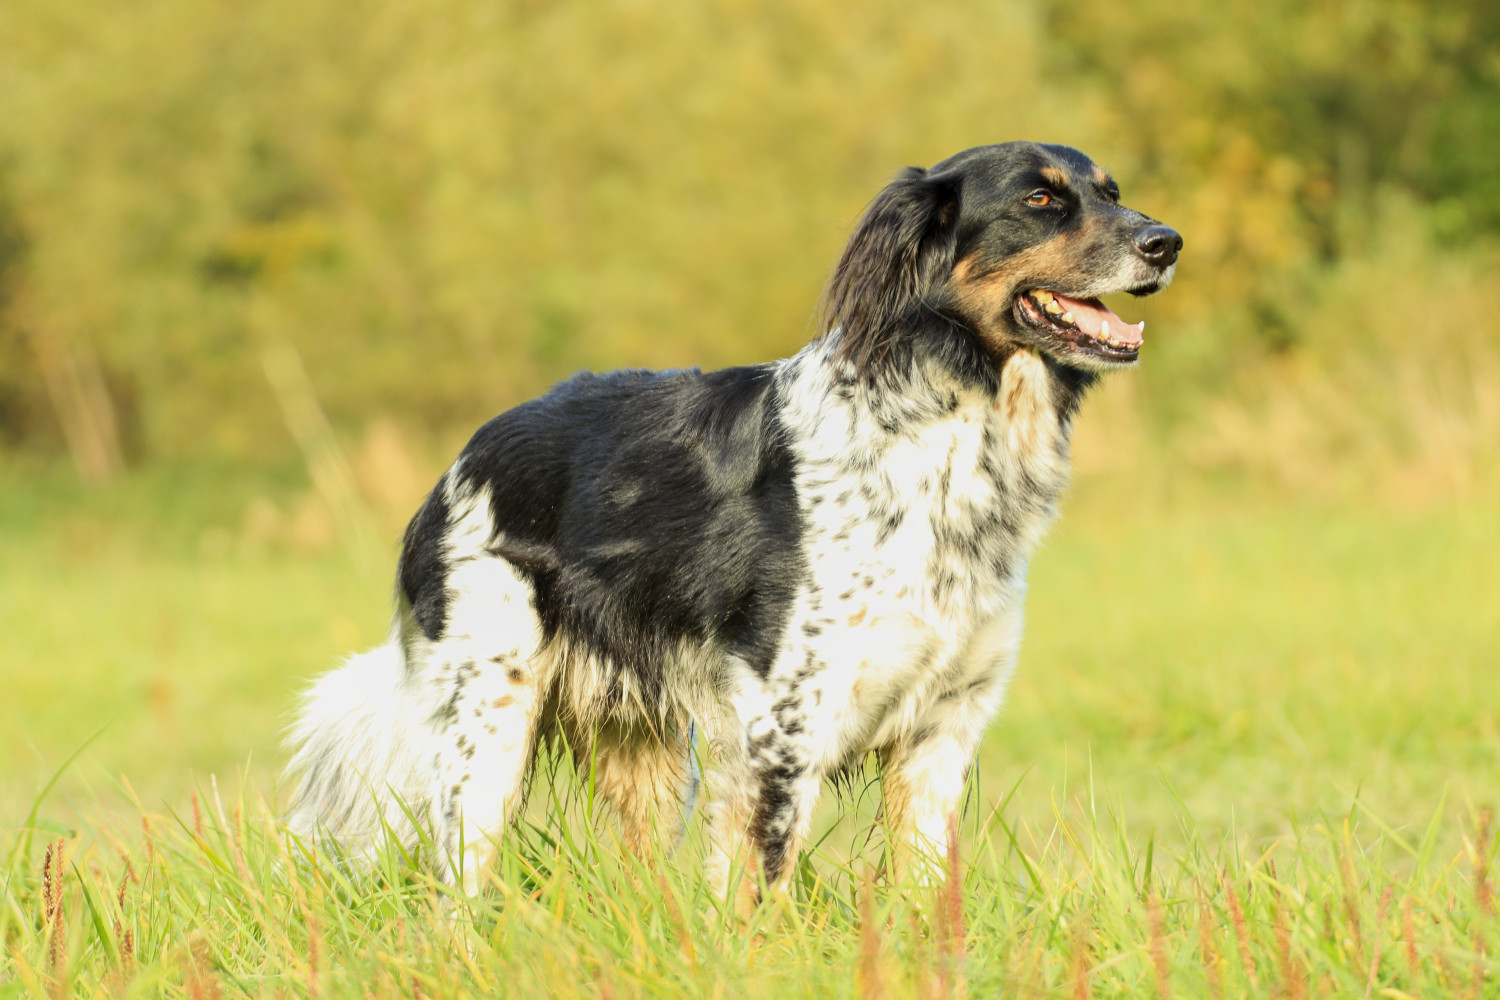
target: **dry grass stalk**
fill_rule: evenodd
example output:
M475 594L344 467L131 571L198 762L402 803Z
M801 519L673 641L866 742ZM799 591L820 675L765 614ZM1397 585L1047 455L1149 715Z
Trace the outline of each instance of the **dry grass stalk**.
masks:
M302 453L307 472L322 499L332 513L337 531L347 541L357 558L368 561L380 550L373 518L358 489L356 476L320 401L295 343L285 336L278 317L257 316L262 332L261 364L287 426Z
M65 842L61 837L48 845L44 853L43 876L43 890L44 922L48 935L48 963L53 976L54 988L59 995L63 995L66 976L67 942L63 892L63 875Z
M1227 870L1222 876L1226 897L1235 931L1237 944L1247 979L1252 989L1258 986L1254 963L1250 951L1248 929L1244 912L1237 894L1227 877Z
M965 929L963 915L963 894L958 816L949 815L947 834L947 872L939 903L937 928L942 995L959 1000L966 995L966 983L961 969L965 953Z
M114 921L114 931L116 939L122 983L129 980L132 971L135 951L134 945L133 928L124 927L126 891L132 880L133 871L129 868L128 861L126 869L122 874L117 894L117 915Z
M1366 996L1370 995L1374 987L1378 973L1382 950L1385 922L1388 916L1392 892L1392 887L1388 885L1383 892L1378 907L1376 929L1373 946L1373 951L1367 975Z
M148 816L143 813L141 817L141 823L146 853L148 869L155 858L155 847L153 834Z
M1150 946L1150 953L1156 976L1156 991L1161 1000L1169 1000L1171 993L1168 959L1162 912L1153 887L1147 886L1147 906L1151 937Z
M1432 955L1437 972L1439 982L1446 995L1456 994L1456 984L1454 975L1446 954L1443 949L1434 949ZM1444 942L1449 947L1453 946L1450 939Z
M1419 963L1419 955L1416 944L1413 915L1413 899L1408 896L1403 899L1402 912L1402 933L1409 970L1414 979L1417 975Z
M189 1000L220 1000L222 993L218 979L212 969L212 963L207 944L202 936L194 934L189 946L190 954L185 984L187 988Z
M104 367L93 347L81 333L32 315L29 301L22 299L27 306L22 333L27 334L35 361L79 478L88 486L102 486L115 479L124 470L125 460L118 415L108 386Z
M1092 965L1087 936L1083 924L1080 919L1074 926L1071 971L1071 1000L1089 1000L1090 994L1089 978Z
M243 839L242 823L243 819L241 809L237 804L233 811L232 840L236 872L241 882L247 886L251 883L251 879L245 857Z
M318 968L320 955L319 929L309 903L309 897L301 878L291 879L294 900L307 928L308 935L307 956L307 977L309 996L315 998L318 994ZM316 877L312 881L315 888L319 884ZM404 922L400 925L403 935L405 931Z
M50 926L58 893L58 889L54 875L54 853L57 846L55 842L47 845L44 852L44 858L42 870L42 895L44 924Z
M910 965L915 983L916 993L919 1000L936 1000L941 996L939 980L931 974L932 963L928 961L926 933L921 914L916 906L909 909L909 939L912 943L912 956Z
M1220 967L1222 958L1214 939L1212 913L1205 895L1200 886L1199 893L1199 909L1200 913L1199 932L1199 946L1207 978L1211 1000L1220 1000L1223 994L1222 971Z
M884 994L884 985L880 968L882 945L880 930L876 922L873 909L874 886L867 880L859 897L859 919L860 947L859 962L856 974L856 991L861 1000L879 1000Z
M202 811L198 794L195 789L190 796L190 800L193 819L193 827L194 833L200 844L205 841L204 826Z
M124 876L131 884L140 885L141 880L134 867L129 855L123 847L117 848L124 871Z
M1346 820L1344 832L1345 841L1339 852L1339 865L1343 896L1342 900L1345 913L1353 943L1352 967L1359 968L1364 965L1363 957L1364 947L1353 871L1349 856L1350 840L1348 825Z
M1304 975L1293 957L1292 943L1292 930L1287 920L1287 916L1278 892L1273 902L1274 908L1274 932L1276 941L1278 962L1281 978L1278 995L1289 1000L1301 1000L1306 996Z

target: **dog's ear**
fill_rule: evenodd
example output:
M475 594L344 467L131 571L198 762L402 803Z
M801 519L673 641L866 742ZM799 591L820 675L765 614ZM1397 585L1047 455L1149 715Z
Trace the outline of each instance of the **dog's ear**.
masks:
M882 362L902 330L945 281L953 266L960 192L959 178L952 175L938 176L918 167L908 167L875 198L857 225L833 273L823 299L823 329L826 334L838 327L837 353L843 359L852 362L861 373Z

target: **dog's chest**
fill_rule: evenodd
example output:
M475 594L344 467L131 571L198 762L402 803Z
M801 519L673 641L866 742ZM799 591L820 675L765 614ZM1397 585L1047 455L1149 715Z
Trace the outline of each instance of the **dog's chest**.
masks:
M803 513L809 583L792 626L829 670L852 672L848 682L878 702L894 691L956 686L985 664L965 661L974 634L1021 601L1027 557L1051 518L1066 472L1066 435L1052 406L1046 368L1030 354L1008 363L996 398L973 393L942 414L893 432L863 423L854 409L830 423L835 434L847 427L847 448L807 447L799 458L799 495Z

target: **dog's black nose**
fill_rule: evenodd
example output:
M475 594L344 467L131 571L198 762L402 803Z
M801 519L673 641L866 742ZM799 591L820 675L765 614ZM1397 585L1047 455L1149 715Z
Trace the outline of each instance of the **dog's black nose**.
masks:
M1177 256L1183 245L1182 237L1174 230L1164 225L1152 225L1139 230L1134 237L1134 244L1138 251L1152 264L1159 267L1165 267L1175 263Z

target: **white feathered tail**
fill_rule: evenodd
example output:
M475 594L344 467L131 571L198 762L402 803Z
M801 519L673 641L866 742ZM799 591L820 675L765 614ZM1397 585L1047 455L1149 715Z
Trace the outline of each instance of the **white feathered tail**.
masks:
M394 641L367 652L352 655L339 667L319 677L308 689L287 740L293 752L286 774L297 782L286 824L306 841L335 841L350 855L372 857L392 835L412 850L420 840L408 814L424 823L433 791L433 736L429 706L409 689L405 655L399 642Z

